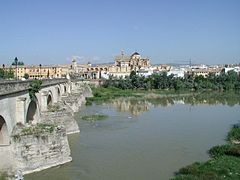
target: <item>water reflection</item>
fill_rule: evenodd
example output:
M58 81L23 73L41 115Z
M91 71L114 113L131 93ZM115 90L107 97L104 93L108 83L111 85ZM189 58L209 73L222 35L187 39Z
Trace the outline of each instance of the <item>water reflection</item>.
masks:
M134 115L137 116L141 114L143 112L149 111L151 106L152 106L151 102L148 102L150 101L144 99L130 98L120 98L111 101L110 104L117 108L120 112L129 112Z
M112 100L111 101L107 103L113 106L119 110L117 111L124 112L130 112L132 115L137 116L144 112L149 111L151 107L160 107L158 106L164 107L171 106L177 104L185 104L193 106L198 105L206 104L207 105L216 105L218 104L227 105L231 107L235 105L240 104L240 95L235 93L201 93L197 94L186 94L164 95L158 94L143 97L141 98L132 97L126 98L120 98Z

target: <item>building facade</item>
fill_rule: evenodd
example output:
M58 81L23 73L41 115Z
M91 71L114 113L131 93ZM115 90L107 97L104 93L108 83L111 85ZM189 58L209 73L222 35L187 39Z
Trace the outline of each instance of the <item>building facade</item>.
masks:
M29 79L37 79L56 78L62 78L67 77L67 76L69 73L69 65L41 65L41 64L37 66L35 65L27 65L9 66L4 66L4 68L1 68L5 71L13 71L14 73L14 78L17 79L25 79L26 77Z

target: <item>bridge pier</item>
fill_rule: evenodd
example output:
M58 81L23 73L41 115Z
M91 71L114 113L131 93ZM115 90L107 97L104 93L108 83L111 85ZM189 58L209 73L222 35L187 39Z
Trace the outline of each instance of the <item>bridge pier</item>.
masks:
M47 110L47 105L48 91L45 91L41 92L41 111L47 111L48 109Z
M17 99L16 106L16 115L17 113L16 119L16 123L20 123L25 124L26 120L25 121L26 113L25 109L26 103L26 98L24 97L20 97Z
M56 102L61 101L61 96L60 87L55 87L55 95L56 99L55 97L56 101Z

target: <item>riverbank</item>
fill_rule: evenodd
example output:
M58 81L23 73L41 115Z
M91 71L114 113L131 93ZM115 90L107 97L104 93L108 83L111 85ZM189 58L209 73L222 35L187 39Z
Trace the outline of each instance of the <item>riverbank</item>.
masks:
M96 103L96 104L100 103L121 97L131 97L139 99L146 99L153 102L158 100L159 98L176 97L186 97L185 100L191 104L190 102L198 102L200 103L206 101L210 104L215 103L219 103L224 104L226 103L230 105L239 103L240 95L239 91L224 91L226 92L220 91L186 91L164 90L152 90L132 89L124 90L117 88L105 88L101 87L97 88L92 87L92 89L93 97L86 98L86 105L91 105L92 103ZM227 97L228 101L225 101ZM217 99L217 102L215 102L215 99Z
M196 180L209 179L240 179L240 125L234 125L228 134L227 139L228 144L219 146L215 146L209 150L209 154L211 158L209 161L205 162L196 162L188 166L182 168L176 173L176 177L172 179L175 179L173 180L192 179Z

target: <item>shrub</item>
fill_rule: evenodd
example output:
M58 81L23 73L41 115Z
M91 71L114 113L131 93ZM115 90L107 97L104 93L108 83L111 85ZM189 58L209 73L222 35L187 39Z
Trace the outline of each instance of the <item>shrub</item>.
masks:
M42 82L41 80L35 80L30 83L29 92L30 99L33 100L35 99L35 93L39 92L40 88L41 88Z
M109 116L101 114L97 114L95 115L91 115L83 116L82 119L88 121L105 120L103 119L105 119Z
M228 134L228 140L231 142L236 141L240 141L240 128L239 124L235 124L237 125L234 125Z
M180 174L190 174L194 175L198 174L198 169L200 165L200 163L198 162L196 162L191 165L181 168L179 171Z
M0 180L7 180L8 179L8 175L7 172L0 172Z
M239 157L240 155L240 145L228 144L229 145L215 146L209 150L209 153L211 157L216 158L220 156L227 155L235 156Z
M60 106L57 104L53 105L49 105L48 107L48 111L53 112L55 112L60 110Z
M223 145L219 146L215 146L211 148L208 152L210 155L210 156L214 158L224 155L226 152L227 151L230 149L231 145Z

